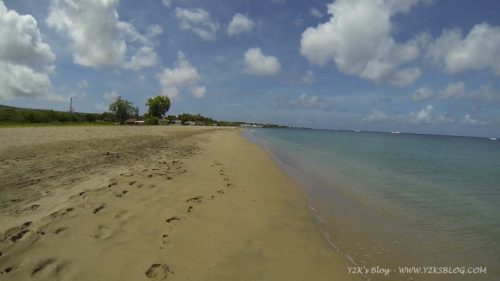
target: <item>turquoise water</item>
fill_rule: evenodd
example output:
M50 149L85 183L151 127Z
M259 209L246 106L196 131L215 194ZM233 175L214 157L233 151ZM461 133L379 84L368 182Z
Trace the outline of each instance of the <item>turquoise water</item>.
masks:
M381 266L397 271L399 266L472 267L486 267L487 274L404 274L392 273L387 276L369 274L365 276L371 280L498 280L500 264L500 141L477 138L404 134L339 132L318 130L280 129L257 129L245 132L246 136L268 149L285 171L304 188L316 221L331 245L353 264L366 267Z

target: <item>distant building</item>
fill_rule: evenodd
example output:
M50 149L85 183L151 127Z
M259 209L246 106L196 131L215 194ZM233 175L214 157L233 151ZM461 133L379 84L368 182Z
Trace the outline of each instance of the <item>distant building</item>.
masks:
M245 127L243 128L251 127L251 124L242 123L241 125L240 123L240 127Z
M186 121L184 124L184 125L193 126L197 124L193 121Z
M130 125L144 125L145 122L142 120L133 119L129 119L125 121L125 124Z
M178 119L174 120L172 120L171 123L173 125L182 125L182 121Z
M196 121L195 124L197 126L204 126L205 125L204 122L200 121Z

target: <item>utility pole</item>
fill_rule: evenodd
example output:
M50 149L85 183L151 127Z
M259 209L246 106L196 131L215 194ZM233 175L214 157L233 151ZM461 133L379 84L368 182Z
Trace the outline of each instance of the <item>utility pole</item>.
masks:
M73 100L78 98L76 97L70 97L70 105L69 112L72 113L74 112L73 104Z

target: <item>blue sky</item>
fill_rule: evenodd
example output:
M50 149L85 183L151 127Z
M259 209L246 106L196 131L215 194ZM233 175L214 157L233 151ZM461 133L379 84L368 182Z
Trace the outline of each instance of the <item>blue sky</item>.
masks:
M70 97L77 97L74 106L78 112L103 112L114 98L119 95L140 107L141 112L145 112L145 102L148 97L160 94L168 95L172 100L171 114L186 112L203 114L217 119L280 124L330 129L395 130L413 132L487 136L500 134L500 22L498 1L361 0L311 1L273 0L246 1L198 0L87 0L7 1L0 1L0 103L15 106L68 110Z

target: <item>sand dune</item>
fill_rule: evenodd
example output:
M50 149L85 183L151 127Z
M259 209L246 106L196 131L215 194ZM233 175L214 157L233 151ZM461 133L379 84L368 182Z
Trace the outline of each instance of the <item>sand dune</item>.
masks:
M265 152L241 138L237 129L168 127L75 127L71 128L32 128L0 129L0 213L0 280L352 280L354 276L347 276L347 265L324 241L310 218L303 195L274 164Z

